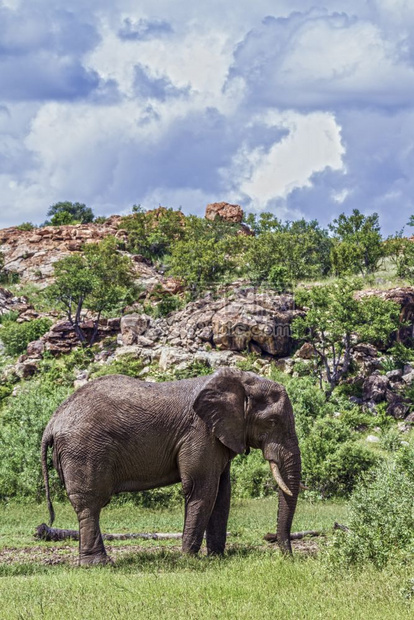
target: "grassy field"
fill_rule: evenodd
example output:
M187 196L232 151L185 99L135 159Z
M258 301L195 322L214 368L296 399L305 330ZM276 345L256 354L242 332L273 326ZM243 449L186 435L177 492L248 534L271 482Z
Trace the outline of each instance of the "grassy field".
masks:
M294 560L283 559L275 547L264 542L263 535L275 526L275 500L268 499L238 502L233 505L229 527L228 551L223 559L205 557L190 558L180 555L178 541L119 541L107 545L108 551L117 563L113 566L81 569L76 566L77 542L46 543L33 540L33 531L47 516L46 505L10 505L0 507L0 618L73 618L82 620L100 618L250 618L277 619L329 618L342 619L408 618L413 611L411 604L400 593L409 576L407 567L394 567L382 572L370 570L334 572L323 560L323 550L318 552L315 540L296 542ZM107 532L180 531L182 526L182 509L149 510L127 504L110 506L102 512L102 529ZM346 522L346 506L338 503L314 504L301 500L293 530L312 529L331 530L334 521ZM68 505L58 504L56 527L75 528L76 524L72 510Z

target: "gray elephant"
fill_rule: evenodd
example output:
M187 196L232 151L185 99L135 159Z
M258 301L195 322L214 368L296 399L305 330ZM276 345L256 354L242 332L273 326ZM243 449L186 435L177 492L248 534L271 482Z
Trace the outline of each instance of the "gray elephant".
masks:
M51 524L55 518L50 496L47 463L47 449L53 445L53 462L78 518L80 536L79 548L80 564L104 563L108 561L99 526L100 512L114 494L126 491L138 491L170 485L181 481L185 500L185 515L182 548L185 553L198 553L205 532L208 554L220 554L224 552L230 501L230 461L251 447L261 449L279 487L279 501L277 536L281 550L291 554L290 531L300 485L301 462L291 403L283 386L250 373L224 367L209 376L164 383L151 383L125 376L115 375L99 378L82 387L69 397L55 412L44 431L42 442L42 465Z

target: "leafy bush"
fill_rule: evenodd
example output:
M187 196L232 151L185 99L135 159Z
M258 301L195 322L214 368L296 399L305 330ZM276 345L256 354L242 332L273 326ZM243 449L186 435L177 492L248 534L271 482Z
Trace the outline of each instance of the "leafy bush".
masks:
M149 302L144 303L143 308L145 313L155 318L158 318L166 316L172 312L176 311L182 308L185 302L177 295L169 294L163 294L156 305Z
M176 484L168 487L158 488L144 491L129 493L131 492L122 493L112 499L112 503L120 504L131 503L136 506L147 508L152 508L169 507L183 503L183 496L181 484Z
M355 443L355 436L350 429L337 418L325 418L316 421L305 438L300 443L302 459L302 477L312 489L318 489L323 495L328 497L334 495L347 496L352 490L357 482L358 477L377 463L377 457L366 448Z
M414 361L414 352L412 348L406 347L402 342L397 342L388 350L394 363L394 367L389 369L391 370L398 368L403 369L404 365L410 363Z
M30 222L24 222L16 227L18 228L16 229L23 231L30 231L34 229L36 227Z
M377 426L378 424L376 418L369 414L362 411L360 407L356 406L352 406L354 407L342 409L341 412L340 420L342 424L355 431L364 430L371 427L373 425Z
M271 287L280 292L286 291L291 288L291 283L288 270L284 265L275 264L270 268L268 277L268 281Z
M56 226L80 223L89 223L93 221L94 215L91 208L86 207L86 205L82 203L73 203L69 201L59 202L51 206L48 210L47 215L51 217L51 220L44 223L47 225L52 225Z
M275 493L275 484L271 474L268 462L264 460L261 450L253 450L249 455L242 454L237 456L232 463L231 469L232 491L232 496L239 498L261 498Z
M7 385L2 384L1 386L0 384L0 401L2 401L8 397L12 393L13 389L14 388L10 385L6 384Z
M300 439L304 438L308 435L316 420L329 414L333 413L333 405L326 402L326 398L324 393L315 383L311 377L299 377L290 379L286 384L286 388L294 410L297 434Z
M135 377L141 372L144 366L143 359L135 357L131 355L123 355L112 362L98 367L92 374L93 378L97 378L97 377L115 374L120 374Z
M329 558L333 563L344 565L371 563L380 568L386 565L391 559L404 556L409 560L414 561L414 511L413 507L414 487L414 445L402 452L403 456L390 463L386 462L364 476L351 496L350 503L349 532L337 532L332 547L329 551Z
M380 444L382 448L393 453L401 448L401 435L398 429L394 427L392 427L383 431L380 438Z
M0 499L6 499L13 497L28 497L40 499L44 496L43 482L40 461L40 444L44 428L57 407L70 393L70 388L58 385L44 379L32 381L13 398L9 399L2 413L2 423L0 429L0 452L2 456L0 463ZM51 485L54 493L62 497L62 489L55 470L51 474Z
M51 320L47 318L39 318L28 322L18 323L10 321L4 324L2 329L0 331L0 337L5 347L6 354L12 356L21 354L25 351L29 343L39 338L47 332L52 324Z
M140 205L134 205L132 214L127 216L123 217L120 223L120 228L128 231L128 238L127 247L128 251L142 255L151 260L162 257L170 251L172 244L182 238L184 234L185 216L179 211L175 211L170 208L158 207L160 208L148 211L144 211Z
M0 324L2 325L6 325L7 323L16 322L17 319L19 315L20 314L16 311L10 311L2 315L0 315Z
M180 369L176 369L172 366L169 370L161 371L157 366L151 370L150 376L158 382L170 381L193 378L204 375L208 375L215 371L208 364L202 361L194 361L184 368Z

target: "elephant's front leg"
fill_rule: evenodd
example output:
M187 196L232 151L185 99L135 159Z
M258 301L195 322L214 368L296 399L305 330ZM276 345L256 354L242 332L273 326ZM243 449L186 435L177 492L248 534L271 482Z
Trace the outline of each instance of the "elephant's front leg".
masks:
M187 477L182 480L185 499L185 517L183 534L182 549L184 553L194 554L198 552L201 546L203 538L213 510L216 499L219 482L218 477L200 480Z
M209 555L223 555L226 542L228 515L229 517L231 491L230 476L230 462L221 476L216 501L209 521L207 527L206 533L207 551Z

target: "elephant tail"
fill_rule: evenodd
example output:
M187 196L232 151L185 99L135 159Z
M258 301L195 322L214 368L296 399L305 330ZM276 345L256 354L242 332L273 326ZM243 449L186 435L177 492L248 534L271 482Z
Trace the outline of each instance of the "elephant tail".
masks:
M43 435L41 447L41 453L42 469L45 486L46 496L50 518L49 522L49 526L52 526L55 518L55 514L50 495L49 476L47 465L47 454L48 448L53 446L53 435L50 431L48 426Z

